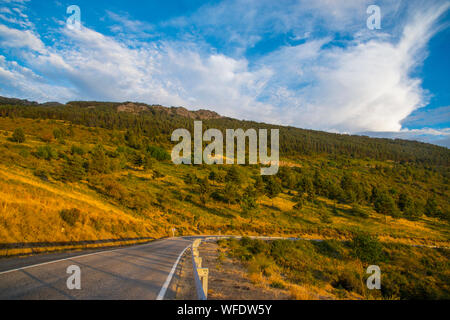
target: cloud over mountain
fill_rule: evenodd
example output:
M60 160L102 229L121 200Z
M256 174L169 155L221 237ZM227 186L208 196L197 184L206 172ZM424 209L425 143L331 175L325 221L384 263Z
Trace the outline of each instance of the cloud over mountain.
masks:
M177 38L144 40L138 37L127 37L126 33L144 35L158 27L137 21L131 22L129 17L107 11L106 15L115 21L110 34L104 34L89 26L76 31L59 26L54 31L54 41L49 41L34 28L16 24L0 24L0 94L28 98L40 101L53 100L89 99L123 101L130 100L212 110L227 116L337 132L388 131L399 132L402 128L402 121L414 111L426 105L429 94L421 87L421 80L411 74L426 58L428 41L437 31L439 19L449 8L449 2L417 5L408 9L406 17L388 32L384 30L371 32L365 28L365 5L359 1L331 2L327 1L287 3L290 12L277 5L270 11L266 1L231 1L202 7L196 13L161 23L162 28L175 26L184 32ZM274 49L252 57L242 54L262 40L268 27L279 33L290 33L293 41L279 45ZM205 40L215 29L217 37L233 43L233 50L219 50ZM386 2L386 17L394 16L399 7ZM185 30L191 23L203 31L194 34ZM5 10L12 18L26 20L19 13ZM219 33L217 21L230 24ZM329 28L324 32L315 32L313 28ZM340 40L335 32L347 32ZM247 19L246 23L240 22L243 17ZM296 20L303 18L304 25Z

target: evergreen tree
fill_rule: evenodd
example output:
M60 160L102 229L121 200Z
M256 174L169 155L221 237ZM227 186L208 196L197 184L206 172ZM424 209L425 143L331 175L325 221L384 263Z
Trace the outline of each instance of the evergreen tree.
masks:
M255 177L255 182L254 187L258 196L263 194L265 189L265 185L263 180L260 174Z
M82 180L85 174L85 170L83 166L83 160L80 156L76 155L75 156L68 158L63 166L63 171L62 178L67 181L72 182L76 182Z
M291 168L286 166L281 166L277 175L278 177L281 181L282 186L288 189L294 189L297 181L296 180L296 176L294 172Z
M102 145L98 145L92 150L91 155L91 160L89 163L89 172L93 173L94 174L98 174L107 173L109 170L109 160L106 154L104 147Z
M216 170L212 169L214 170L211 170L210 175L209 173L208 179L212 181L214 186L214 183L217 179L218 175Z
M310 177L306 176L303 176L300 180L297 187L297 191L300 193L307 193L309 202L310 201L313 201L315 197L315 192L313 183Z
M272 201L272 207L273 205L273 199L278 196L278 195L282 190L282 189L281 185L277 179L272 176L265 176L266 181L265 186L265 192L266 196L270 198Z
M376 212L381 213L386 215L390 215L394 217L398 216L398 208L397 208L394 200L390 194L386 192L378 192L374 202L374 207L376 211Z
M139 135L133 130L127 130L126 135L125 133L125 138L129 147L136 149L140 149L141 147L141 140Z
M397 203L399 209L403 212L404 212L409 208L413 206L413 201L409 195L405 193L400 193Z
M203 205L206 205L207 200L208 200L211 190L209 182L210 181L206 178L202 179L199 179L198 182L200 199Z
M239 189L237 185L235 183L229 182L225 185L225 187L223 191L223 198L228 204L229 205L233 203L238 203L240 199Z
M242 181L241 180L241 176L239 170L235 167L237 166L231 166L228 170L225 179L226 182L230 182L240 185Z
M424 213L428 216L436 216L438 212L438 206L436 200L437 199L433 196L434 197L429 197L426 202L424 209Z
M248 186L244 192L240 203L243 216L249 217L247 216L250 216L253 220L253 215L256 210L258 209L257 198L256 190L251 186Z

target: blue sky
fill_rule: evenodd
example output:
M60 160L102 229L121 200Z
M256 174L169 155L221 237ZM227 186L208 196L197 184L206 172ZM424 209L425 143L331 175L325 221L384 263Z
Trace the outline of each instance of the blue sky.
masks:
M450 2L445 0L436 1L394 0L375 1L355 0L283 0L279 1L255 0L203 1L196 0L160 1L116 0L84 1L0 0L0 95L43 101L95 100L126 101L210 109L226 116L342 133L361 133L378 136L414 139L450 146L450 86L447 78L450 73ZM366 26L368 5L379 5L381 12L381 30L369 30ZM77 4L81 10L81 30L67 29L67 8Z

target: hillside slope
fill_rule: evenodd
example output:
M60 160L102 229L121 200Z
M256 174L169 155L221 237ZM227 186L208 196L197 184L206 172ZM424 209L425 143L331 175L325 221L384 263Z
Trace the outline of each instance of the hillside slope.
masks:
M192 128L194 118L149 107L142 111L118 109L122 104L79 102L64 106L6 105L0 107L0 243L17 242L82 240L170 235L174 226L179 234L217 234L280 235L316 238L351 239L356 233L369 232L384 241L449 246L449 150L420 143L335 135L292 128L280 127L282 167L276 177L261 178L258 166L174 166L168 153L171 147L170 136L173 128ZM204 119L204 126L222 128L274 127L226 118ZM22 131L24 140L18 139Z

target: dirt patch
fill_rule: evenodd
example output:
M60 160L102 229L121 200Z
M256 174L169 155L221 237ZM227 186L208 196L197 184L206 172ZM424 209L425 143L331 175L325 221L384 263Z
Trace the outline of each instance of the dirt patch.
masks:
M290 294L284 290L272 288L266 288L265 286L254 283L247 277L247 273L243 266L237 261L230 259L215 242L202 242L199 248L200 257L202 257L203 263L203 267L209 268L209 277L208 300L286 300L291 298ZM176 291L176 300L185 300L196 299L195 285L193 277L191 254L189 251L186 256L190 258L184 259Z

